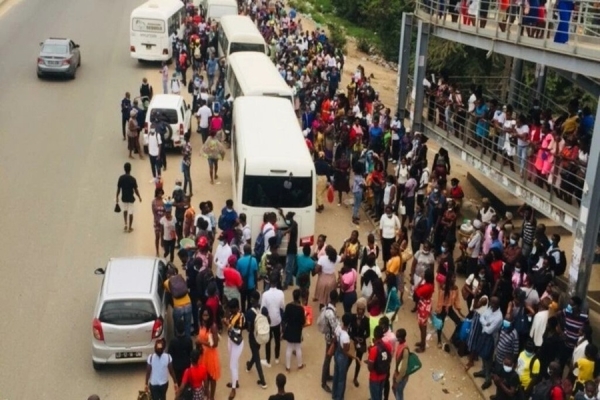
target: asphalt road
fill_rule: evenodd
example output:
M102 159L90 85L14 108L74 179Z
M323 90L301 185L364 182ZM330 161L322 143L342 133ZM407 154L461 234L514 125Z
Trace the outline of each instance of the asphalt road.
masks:
M141 1L9 0L0 7L0 190L0 201L4 209L1 246L3 276L0 282L0 400L76 400L97 392L103 400L133 400L143 384L143 366L116 367L97 373L92 369L90 355L91 317L101 278L92 274L95 268L104 266L109 257L154 254L150 205L153 189L148 161L133 160L133 175L137 177L143 200L137 207L133 234L122 233L122 218L113 212L116 181L128 156L120 132L120 100L126 90L136 93L143 76L149 77L157 92L162 90L156 65L141 65L129 57L129 13ZM81 45L82 65L75 80L38 80L34 71L39 42L50 36L68 36ZM430 369L458 370L460 365L453 358L436 350L434 345L422 358L425 365L421 374L412 378L406 391L407 398L437 399L443 387L462 399L478 398L463 372L458 372L443 385L431 382ZM304 360L308 367L301 373L291 371L287 389L294 391L297 399L329 399L320 388L319 376L324 348L321 336L314 327L305 331ZM221 165L221 184L211 186L208 182L206 162L199 158L199 138L194 134L194 204L211 199L218 210L231 193L229 158ZM317 233L326 233L337 249L353 228L348 208L331 205L317 220ZM240 362L242 388L238 393L238 399L259 399L275 392L274 375L284 371L282 363L266 371L268 391L255 387L256 373L243 372L243 363L248 357L247 349ZM217 399L225 398L229 377L227 349L224 344L221 348L222 377L218 385ZM416 339L416 318L405 309L401 314L401 323L409 332L411 345ZM171 155L165 183L168 192L179 172L179 156ZM349 380L347 394L367 399L367 374L363 367L360 388L354 388ZM363 242L372 226L364 221L359 228Z

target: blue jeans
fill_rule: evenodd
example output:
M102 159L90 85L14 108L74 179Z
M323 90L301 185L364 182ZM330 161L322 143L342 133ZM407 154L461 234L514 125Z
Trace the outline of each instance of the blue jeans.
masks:
M524 171L527 159L527 154L528 146L517 146L517 154L519 159L520 167L519 173L523 173L523 171Z
M362 201L363 194L362 190L360 190L356 192L353 192L354 200L353 208L353 212L352 216L354 220L359 218L359 211Z
M172 315L174 323L178 320L183 320L184 324L184 331L186 337L191 337L192 321L192 308L191 304L189 304L181 307L174 307Z
M353 292L347 292L343 293L342 298L343 307L345 315L346 314L351 314L352 312L352 307L357 300L357 295L356 291L351 291Z
M182 163L182 169L184 180L183 189L185 193L189 193L187 191L188 184L189 186L189 192L191 195L192 191L192 184L190 170L190 166L186 164Z
M382 400L383 396L384 381L379 382L369 381L369 385L370 399L373 400Z
M338 345L335 352L334 357L334 369L332 391L332 400L342 400L344 399L349 361L348 357L344 354L340 346Z
M403 393L407 383L408 379L406 378L398 382L398 383L394 392L394 393L396 400L404 400L404 395Z
M287 254L286 257L285 275L285 279L284 284L287 286L292 286L294 282L294 277L293 273L296 260L296 255L294 254Z

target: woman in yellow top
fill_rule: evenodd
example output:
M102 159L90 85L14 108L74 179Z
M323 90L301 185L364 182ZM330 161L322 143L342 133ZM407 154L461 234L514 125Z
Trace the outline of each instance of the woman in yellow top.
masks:
M594 376L595 360L597 356L598 352L598 348L592 344L588 344L585 349L585 356L576 361L573 365L574 373L576 372L577 380L574 387L574 393L584 390L584 385L586 381L594 380Z
M359 233L357 230L352 230L350 238L346 239L339 252L340 256L342 256L346 262L358 271L358 267L359 251L361 246L359 240L358 241Z
M455 323L456 327L453 336L456 334L462 322L461 318L465 318L461 310L461 305L460 298L458 294L458 288L456 284L456 274L451 269L447 274L443 290L437 290L438 296L435 313L437 317L442 320L442 329L443 327L443 323L447 316ZM438 344L438 348L442 347L441 337L442 333L441 329L437 330Z
M395 276L396 287L400 288L400 281L402 281L402 285L403 287L402 270L401 271L402 263L402 259L400 253L400 248L398 244L394 243L390 249L390 258L386 264L386 268L385 270L386 274ZM388 293L393 288L388 284Z

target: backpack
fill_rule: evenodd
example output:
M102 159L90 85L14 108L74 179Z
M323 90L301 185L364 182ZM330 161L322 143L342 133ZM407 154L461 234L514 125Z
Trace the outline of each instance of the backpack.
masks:
M180 299L184 297L188 294L188 290L186 282L184 278L179 274L169 277L169 290L172 295L174 299Z
M201 56L200 46L196 46L194 49L193 53L193 57L200 60Z
M265 231L261 231L257 237L254 246L254 256L258 259L262 259L262 255L264 254L266 248L265 243L265 233L267 233L273 230L273 228L269 228Z
M331 327L327 318L326 313L329 310L333 312L334 312L334 310L328 306L327 306L322 309L322 310L317 320L317 325L318 331L322 334L327 334L332 332L332 327Z
M374 364L374 370L377 374L382 375L388 374L390 370L391 360L392 357L391 354L382 342L378 342L376 346L377 346L378 352Z
M550 399L551 392L554 387L559 386L554 384L550 379L545 379L540 382L534 386L531 399L534 400L545 400ZM561 390L562 392L562 387Z
M210 283L214 281L215 277L211 269L205 268L199 272L196 278L196 284L197 290L201 297L201 298L205 298L207 289Z
M253 312L256 314L254 322L254 337L257 343L261 345L268 343L270 339L270 325L267 317L258 311L257 309L253 308Z
M554 271L555 273L555 277L562 276L566 270L567 264L567 260L566 255L564 251L559 249L555 249L549 254L553 255L552 254L558 251L559 253L559 263L555 265Z
M514 323L514 328L520 336L527 335L529 334L530 330L529 318L525 311L525 305L523 305L516 315Z

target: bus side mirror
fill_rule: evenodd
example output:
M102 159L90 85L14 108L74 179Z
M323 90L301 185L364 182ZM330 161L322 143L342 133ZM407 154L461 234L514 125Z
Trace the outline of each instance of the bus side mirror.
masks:
M105 274L105 270L102 268L97 268L94 272L95 275L103 275Z

